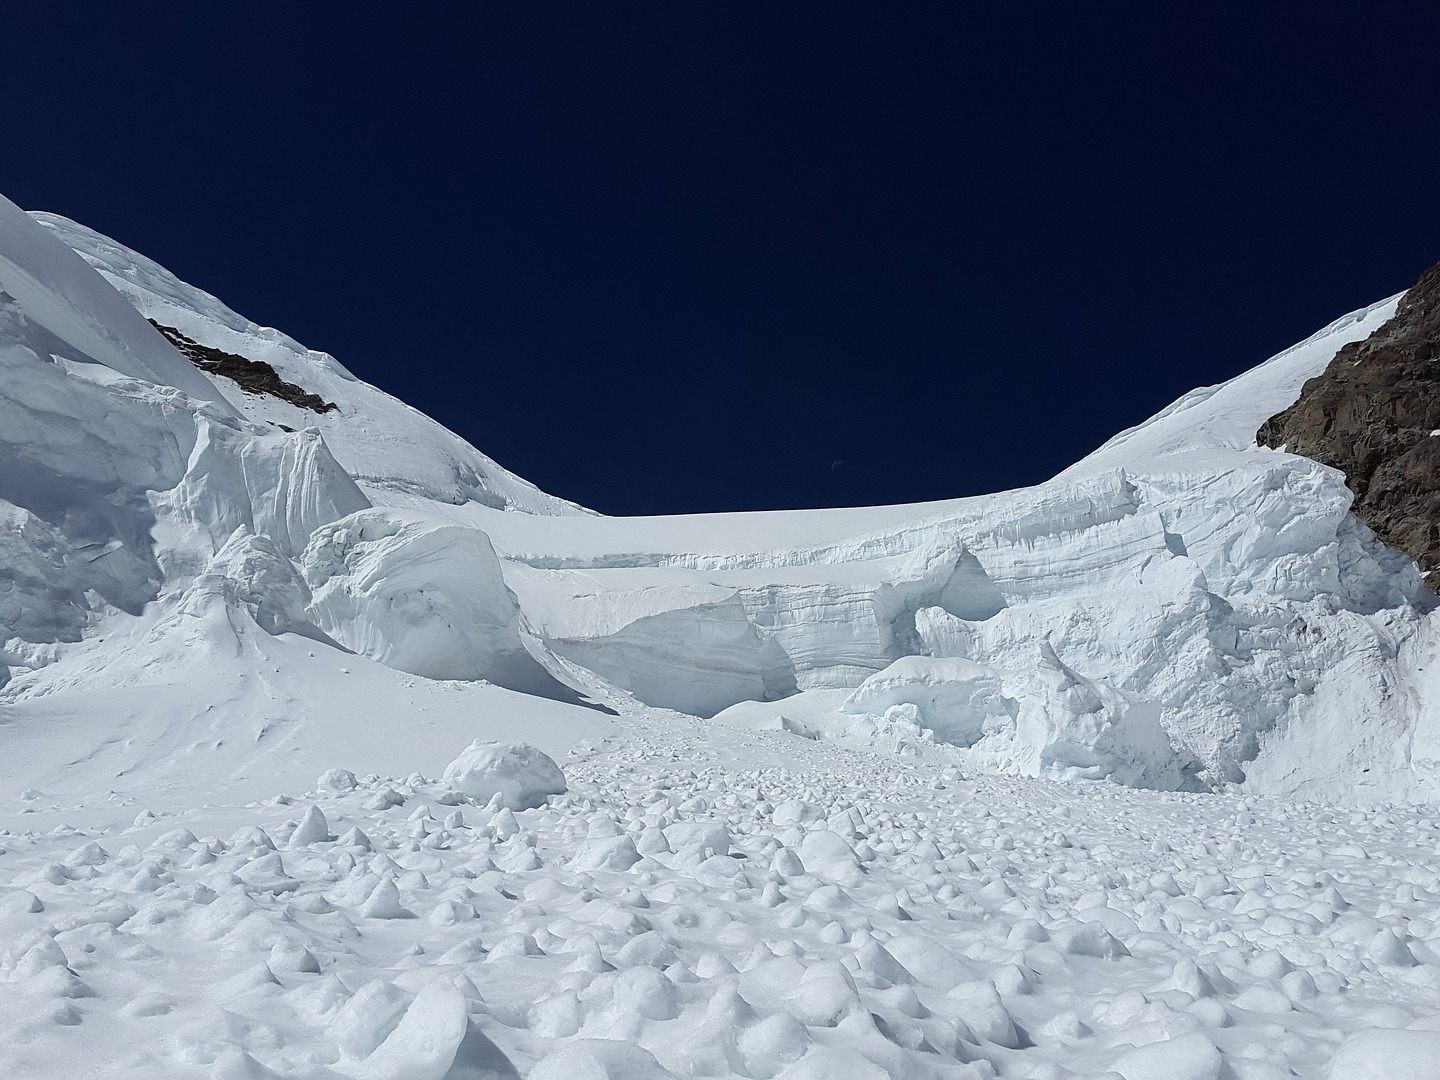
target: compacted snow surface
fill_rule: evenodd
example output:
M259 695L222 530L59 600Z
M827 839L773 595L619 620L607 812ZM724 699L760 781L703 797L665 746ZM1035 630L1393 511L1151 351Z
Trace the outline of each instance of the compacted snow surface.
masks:
M1253 432L1344 346L1386 323L1396 299L1363 308L1226 384L1195 391L1043 485L930 505L610 520L539 490L410 407L95 231L0 200L0 1080L87 1077L620 1080L1118 1076L1126 1080L1440 1077L1439 614L1414 565L1353 518L1343 476L1312 461L1254 446ZM194 367L147 318L335 404L321 415Z
M938 751L903 757L762 733L716 736L675 715L624 720L613 734L562 759L571 791L530 811L478 805L435 777L352 777L340 751L318 787L251 803L154 814L132 799L87 809L30 801L1 834L0 1075L223 1078L740 1077L868 1078L1121 1076L1129 1080L1433 1075L1440 1060L1440 829L1428 812L1400 805L1374 809L968 775ZM1326 1065L1352 1035L1360 1050L1368 1072Z

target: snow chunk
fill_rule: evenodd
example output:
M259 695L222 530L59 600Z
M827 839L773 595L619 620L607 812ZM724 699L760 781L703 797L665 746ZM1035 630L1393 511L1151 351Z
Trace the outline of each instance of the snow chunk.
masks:
M360 510L315 531L299 560L311 592L310 618L342 644L388 666L433 679L488 680L522 691L554 696L558 685L523 647L520 635L520 608L504 579L494 548L483 531L393 510Z
M1440 1031L1371 1029L1351 1035L1341 1045L1331 1062L1328 1076L1333 1080L1395 1080L1401 1076L1409 1080L1440 1080Z
M481 803L488 803L498 795L503 806L513 811L541 806L549 796L563 794L567 789L563 772L548 755L528 744L477 740L445 767L443 780L454 789Z
M317 789L321 791L341 793L355 790L358 785L354 773L349 770L341 768L332 768L321 774L317 781Z
M313 844L329 842L334 839L329 830L328 822L323 812L318 805L310 804L301 822L289 838L288 846L292 848L306 847Z
M1112 1069L1128 1080L1216 1080L1220 1076L1223 1063L1221 1055L1209 1038L1197 1031L1186 1035L1142 1046L1126 1052L1115 1061ZM1354 1074L1345 1074L1348 1080L1353 1080Z
M964 658L905 656L865 680L846 700L842 707L845 712L883 715L893 706L911 704L918 708L923 725L933 731L939 740L968 747L986 735L1013 725L1018 705L1003 693L1000 677L992 669Z
M410 996L387 980L375 979L360 988L339 1010L331 1022L329 1033L344 1055L360 1058L367 1056L391 1034L411 1002Z
M854 850L844 838L829 829L819 828L806 833L801 843L799 854L806 870L844 883L851 883L860 877L860 864Z
M624 871L634 865L641 857L629 835L595 838L585 841L570 863L573 869L590 872L601 870Z
M357 1070L357 1076L363 1080L442 1080L447 1076L462 1075L457 1060L469 1028L465 999L454 985L440 980L429 984L419 991L393 1030Z
M375 886L360 908L360 914L366 918L389 919L398 919L415 918L414 913L403 906L398 888L393 878L386 874Z
M832 1048L817 1048L779 1074L780 1080L833 1080L842 1076L849 1080L892 1080L892 1074L874 1063L855 1050Z
M1020 771L1033 775L1047 774L1092 779L1108 778L1131 786L1173 789L1183 786L1187 769L1161 724L1160 704L1116 689L1099 680L1089 680L1063 663L1047 641L1040 645L1040 661L1021 703L1017 727L1017 750L1022 762Z
M703 853L707 849L715 855L730 855L731 836L725 825L718 822L698 821L694 822L679 822L664 828L663 834L670 850L678 854L689 852Z
M649 1052L637 1046L615 1040L586 1038L572 1041L540 1060L529 1073L529 1080L674 1080L674 1074L663 1068Z

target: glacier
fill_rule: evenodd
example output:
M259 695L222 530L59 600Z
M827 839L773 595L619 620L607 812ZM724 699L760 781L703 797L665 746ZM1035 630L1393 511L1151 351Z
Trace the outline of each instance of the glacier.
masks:
M1386 322L1398 297L1358 310L1228 383L1195 391L1045 483L1026 489L923 505L659 518L608 519L536 490L446 430L281 333L252 323L136 252L66 219L5 206L3 276L9 328L3 393L5 510L4 707L15 717L84 681L70 669L96 660L76 645L130 619L155 620L146 605L196 604L194 579L232 573L218 557L240 532L293 569L245 577L242 593L275 588L283 597L251 602L340 651L425 679L511 688L598 710L656 709L708 720L747 702L773 706L813 691L856 691L810 723L813 732L847 731L924 690L933 700L914 721L931 740L978 766L1029 775L1108 777L1124 784L1369 798L1420 798L1437 791L1436 734L1426 679L1434 601L1408 560L1383 546L1351 515L1342 476L1306 459L1255 447L1253 432L1341 347ZM145 321L257 361L339 408L318 414L198 371ZM933 701L969 697L971 677L945 678L943 660L980 666L1006 708L968 722ZM1107 705L1088 710L1055 701L1055 674ZM868 715L856 703L877 679L892 688Z
M1364 307L1227 383L1194 391L1046 482L1025 489L919 505L612 519L540 490L395 398L92 229L0 200L0 994L0 1075L237 1080L491 1080L587 1077L933 1080L1440 1076L1440 876L1433 805L1440 792L1436 602L1413 564L1352 516L1344 476L1305 458L1255 446L1254 432L1335 355L1387 322L1399 298ZM329 404L322 413L192 363L157 326L254 365Z

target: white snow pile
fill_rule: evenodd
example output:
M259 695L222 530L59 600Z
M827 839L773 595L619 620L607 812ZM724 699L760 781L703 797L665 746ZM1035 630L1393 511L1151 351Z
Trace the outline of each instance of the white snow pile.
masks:
M853 713L885 713L891 706L914 705L918 721L944 741L967 748L999 730L1012 729L1018 710L1017 701L1004 695L1000 677L993 669L964 658L939 658L912 656L900 658L867 679L848 696L842 708Z
M444 768L444 779L454 790L486 806L494 805L514 810L532 809L541 805L551 796L564 794L567 788L563 772L550 757L534 747L523 743L504 744L489 740L476 740Z
M1404 1076L1408 1080L1437 1080L1440 1076L1440 1030L1405 1030L1366 1030L1349 1037L1331 1061L1329 1076L1332 1080L1388 1080Z
M1041 643L1034 669L1010 696L995 670L969 660L918 656L901 658L862 683L842 704L843 711L872 717L880 713L891 727L907 719L936 740L973 749L972 760L1019 775L1112 780L1132 786L1176 789L1189 781L1183 758L1164 728L1158 703L1082 676L1064 664L1047 641Z
M930 745L967 749L965 760L972 766L1018 775L1066 780L1107 780L1131 786L1173 790L1196 787L1196 765L1176 745L1162 724L1162 711L1156 702L1082 676L1061 662L1049 642L1041 642L1033 668L1023 677L1004 676L991 667L961 658L914 656L900 658L849 692L812 690L776 702L744 702L721 711L711 721L718 726L743 730L776 730L811 739L825 739L847 745L884 746L911 757Z
M1043 485L923 506L608 520L542 492L395 399L97 232L0 204L0 1072L0 1076L460 1080L479 1077L1028 1078L1425 1077L1440 1058L1440 867L1433 803L1440 791L1440 633L1416 568L1353 519L1343 477L1313 462L1254 446L1253 433L1344 345L1383 324L1395 300L1360 310L1231 382L1192 393ZM319 414L199 370L145 319L258 363L338 407Z

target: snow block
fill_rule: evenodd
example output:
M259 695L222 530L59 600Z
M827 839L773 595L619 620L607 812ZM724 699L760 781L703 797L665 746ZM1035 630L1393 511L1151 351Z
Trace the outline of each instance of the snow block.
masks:
M865 680L843 703L845 712L882 715L894 705L911 704L918 707L922 724L943 741L968 748L987 734L1013 725L1018 705L1004 694L999 676L988 667L966 659L905 656Z
M663 1068L649 1052L637 1046L611 1039L577 1039L569 1042L540 1060L529 1073L529 1080L675 1080L674 1074Z
M1206 1036L1197 1031L1179 1037L1145 1045L1123 1053L1113 1064L1112 1069L1128 1080L1218 1080L1223 1064L1221 1054ZM1347 1080L1354 1080L1353 1074L1347 1074Z
M503 806L513 811L541 806L549 796L566 793L567 787L563 773L553 760L535 747L523 743L507 744L482 740L477 740L445 767L443 779L452 788L481 803L487 803L498 796Z
M1331 1080L1397 1080L1403 1076L1406 1080L1440 1080L1440 1031L1371 1029L1351 1035L1342 1044L1331 1061L1328 1075Z
M520 637L520 606L504 580L499 559L485 532L388 508L356 512L315 530L299 561L313 597L308 611L313 622L340 643L387 666L433 679L486 680L539 696L566 697L569 693L527 652Z

